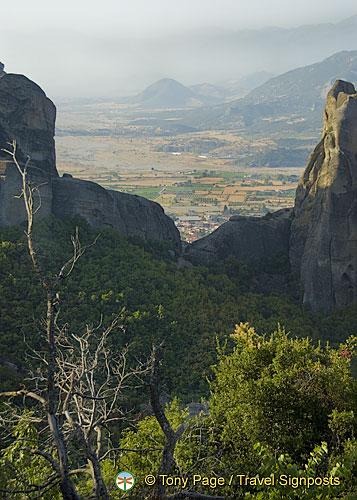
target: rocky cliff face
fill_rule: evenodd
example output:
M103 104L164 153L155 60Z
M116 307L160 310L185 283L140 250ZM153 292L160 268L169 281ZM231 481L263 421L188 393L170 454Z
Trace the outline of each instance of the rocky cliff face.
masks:
M256 217L234 216L212 233L205 237L194 242L185 249L185 255L191 259L194 263L200 263L205 265L213 263L232 255L242 262L246 263L271 257L275 254L283 252L288 252L289 248L290 229L292 209L284 209L278 211L271 215L267 215L263 217Z
M0 161L0 226L9 226L18 224L26 220L26 218L23 200L17 198L22 189L22 179L15 165L6 158ZM37 220L50 216L52 209L52 191L51 176L40 170L30 169L28 173L28 179L33 186L43 185L40 189L41 197L41 208L36 216ZM36 207L40 200L36 197Z
M55 147L54 142L56 109L52 102L48 99L39 86L24 76L12 74L3 74L0 79L0 141L1 147L16 139L17 143L17 156L20 161L25 161L28 154L31 158L30 167L53 177L58 175L55 163ZM4 152L0 152L0 159L9 159Z
M270 217L257 218L253 217L233 217L210 235L195 242L187 247L185 252L194 262L208 264L231 255L244 262L259 260L279 252L288 251L293 275L302 283L304 290L304 300L312 309L327 311L336 306L342 306L357 300L357 95L354 86L338 79L327 96L322 137L309 159L307 166L297 188L294 211L278 211Z
M31 160L29 166L29 179L34 185L45 184L40 189L42 204L41 209L35 217L40 218L48 217L51 213L61 218L78 214L82 216L94 227L113 227L126 236L138 235L146 239L154 239L171 242L176 249L181 250L181 243L179 233L172 220L166 216L160 205L140 197L107 190L94 183L74 179L70 176L59 177L56 169L54 137L55 129L55 107L38 86L23 76L7 74L3 71L4 67L0 63L0 149L8 147L7 142L17 141L17 159L23 164L29 154ZM8 154L0 151L0 226L18 224L26 219L23 200L15 198L21 191L21 178Z
M177 250L181 250L181 243L179 233L173 221L165 215L162 207L158 204L141 197L106 189L95 183L66 176L52 180L53 193L52 212L57 218L72 217L77 214L81 215L94 227L110 227L116 229L125 236L137 235L145 239L154 239L171 242Z
M304 285L304 301L314 309L328 310L333 307L347 304L357 299L357 122L357 95L353 84L337 80L328 94L324 117L322 138L309 158L308 164L297 189L295 205L295 214L291 230L290 257L293 273Z
M23 164L29 154L31 158L29 165L29 179L34 185L45 184L41 189L42 206L37 218L43 218L49 216L51 212L52 196L51 179L58 176L55 163L55 148L54 141L56 109L54 105L46 96L40 87L22 75L6 74L4 70L4 65L0 63L0 149L4 148L11 149L8 144L15 139L17 143L17 159ZM12 225L21 222L25 217L23 201L15 198L21 191L21 178L15 166L7 153L0 151L0 225Z

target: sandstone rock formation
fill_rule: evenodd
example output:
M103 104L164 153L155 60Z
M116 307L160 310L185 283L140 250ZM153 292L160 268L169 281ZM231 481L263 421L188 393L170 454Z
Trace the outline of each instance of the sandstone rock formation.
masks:
M225 223L212 233L205 237L194 242L186 247L185 254L193 263L207 265L232 255L242 262L246 263L267 258L282 252L288 252L289 248L290 229L292 209L284 209L271 214L261 217L232 216L229 221Z
M58 176L55 163L55 147L54 143L56 110L54 105L46 96L39 86L24 76L12 74L4 74L0 80L0 144L2 149L9 142L17 139L17 153L18 159L23 162L29 154L31 158L30 167L51 176ZM8 156L4 152L0 152L0 160L8 160Z
M293 274L302 282L304 289L304 301L314 309L328 310L335 306L342 306L357 299L357 118L357 95L353 84L338 80L327 95L322 138L309 158L308 164L297 189L295 204L295 214L291 229L290 258Z
M24 221L26 217L23 200L17 198L22 189L22 179L15 165L8 159L2 159L0 162L0 226L7 226L16 225ZM52 177L41 170L34 169L30 169L28 173L28 179L34 186L43 185L40 189L41 197L41 208L36 216L37 220L45 218L51 215L52 209ZM39 201L37 196L36 205ZM0 147L2 146L0 141Z
M96 183L73 178L65 175L64 177L53 179L52 184L53 191L52 212L57 218L72 217L77 214L81 215L94 227L112 227L125 236L137 235L145 239L154 239L171 242L177 250L181 250L181 245L179 233L173 221L165 215L162 207L158 204L142 197L105 189Z
M51 213L61 218L78 214L82 216L94 227L113 227L126 236L137 235L146 239L154 239L171 242L178 251L182 248L179 233L172 220L165 215L161 206L144 198L123 193L107 190L94 183L79 180L67 175L60 178L56 169L54 137L56 108L40 88L24 76L4 73L0 79L0 148L8 148L7 143L17 139L17 159L23 164L29 154L31 160L29 166L29 179L33 185L44 184L40 191L42 203L41 209L35 217L40 218L48 217ZM21 177L8 154L0 152L0 226L18 224L26 219L23 200L15 198L21 191ZM0 65L0 72L4 69Z
M294 211L279 211L268 217L259 218L251 217L233 217L214 232L190 245L185 249L185 253L193 262L208 264L231 255L244 262L248 262L271 256L275 253L289 250L289 254L292 271L297 281L302 283L304 290L304 301L314 310L327 311L336 306L342 306L357 300L357 95L353 84L337 80L327 96L322 137L309 159L307 166L297 188Z
M55 148L54 141L56 108L38 85L21 75L8 74L4 73L2 64L2 74L0 80L0 149L5 148L9 149L8 143L16 139L17 143L17 159L24 164L28 154L31 158L29 166L29 179L34 185L45 184L41 189L42 206L37 218L43 218L49 216L51 212L52 197L51 178L58 176L55 163ZM23 201L15 198L21 191L21 178L15 166L7 153L0 151L0 225L12 225L21 222L25 217Z

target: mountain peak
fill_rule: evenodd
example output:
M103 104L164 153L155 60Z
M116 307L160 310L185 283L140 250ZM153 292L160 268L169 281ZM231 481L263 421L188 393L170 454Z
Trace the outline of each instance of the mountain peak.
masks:
M134 100L143 106L160 108L181 107L187 106L190 100L195 99L195 94L189 89L176 80L169 78L163 78L152 84L142 91Z

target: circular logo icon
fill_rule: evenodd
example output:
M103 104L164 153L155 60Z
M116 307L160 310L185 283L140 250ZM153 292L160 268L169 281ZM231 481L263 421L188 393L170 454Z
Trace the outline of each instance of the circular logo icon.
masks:
M117 487L121 490L126 491L130 490L134 485L135 483L135 479L133 475L131 473L123 471L124 472L120 472L116 478L116 483Z

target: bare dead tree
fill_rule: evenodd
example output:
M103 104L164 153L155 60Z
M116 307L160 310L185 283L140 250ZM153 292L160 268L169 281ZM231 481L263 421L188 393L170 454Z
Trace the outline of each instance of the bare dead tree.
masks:
M55 337L55 311L56 289L60 280L68 276L79 257L83 254L78 238L72 239L74 250L72 258L65 263L53 282L46 276L41 268L32 237L33 231L34 217L41 207L41 198L39 190L42 185L32 186L28 177L29 155L23 169L16 158L16 140L9 144L11 149L3 149L12 159L21 177L22 189L18 198L23 198L27 217L27 228L25 232L31 260L40 282L46 292L47 311L46 318L47 364L47 389L44 397L24 389L15 393L3 393L2 395L12 396L21 395L31 398L44 407L46 412L48 424L55 442L58 455L58 468L60 475L60 487L64 500L80 500L69 474L68 454L65 441L58 423L58 419L56 415L56 405L57 397L55 383L56 350ZM35 194L39 200L36 207Z
M80 455L85 458L87 466L81 466L80 471L90 475L92 482L92 498L109 500L109 495L101 473L101 462L118 451L112 447L112 430L118 423L128 420L128 412L122 408L123 392L128 389L135 389L143 385L143 376L148 372L148 364L139 360L134 368L129 369L127 361L129 346L127 346L118 354L113 353L108 346L108 338L115 331L123 331L118 317L106 328L99 325L95 328L87 326L85 333L79 335L69 332L67 325L57 329L55 340L57 346L55 384L58 390L57 414L65 417L61 429L66 442L74 442ZM36 394L44 394L47 374L38 369L30 374L29 380L36 388ZM32 357L38 359L40 365L46 365L46 358L43 353L32 350Z
M181 499L214 500L229 500L225 497L207 495L191 491L184 490L175 494L166 495L166 484L158 478L170 475L174 459L174 452L177 443L187 428L187 422L182 423L176 432L173 429L166 416L163 408L160 402L159 379L159 369L161 361L164 344L157 345L159 346L154 345L152 353L151 364L150 393L150 400L153 412L164 434L165 438L164 447L157 475L157 479L150 496L150 500L177 500Z
M64 500L81 500L72 480L73 475L85 473L90 475L92 482L92 498L109 500L108 492L101 473L101 461L110 455L111 426L126 416L121 409L122 390L142 384L141 378L148 369L147 365L139 362L133 370L128 369L127 362L128 347L116 358L108 347L107 342L109 335L120 326L118 317L108 328L103 329L101 324L95 328L87 327L85 333L78 335L69 332L66 326L60 328L57 321L58 317L57 307L59 298L56 290L60 282L68 276L87 247L82 247L78 237L78 229L72 239L73 247L73 255L62 267L54 279L48 278L42 269L33 242L33 230L34 218L41 206L40 185L34 187L28 177L29 156L22 169L16 157L16 140L9 149L4 149L11 157L22 179L22 190L18 198L23 198L27 217L27 228L25 232L31 261L41 284L46 292L47 313L46 318L46 352L32 351L32 357L38 360L39 366L26 380L28 388L0 393L0 396L10 398L21 397L32 400L38 407L34 414L26 416L30 422L41 426L42 444L24 442L23 449L34 456L41 456L49 465L53 471L44 483L39 485L27 485L22 489L7 491L8 494L22 493L28 495L32 493L38 498L58 484ZM75 439L75 447L84 463L72 469L69 465L68 446ZM15 405L9 402L7 416L2 417L3 421L14 424L22 418Z

